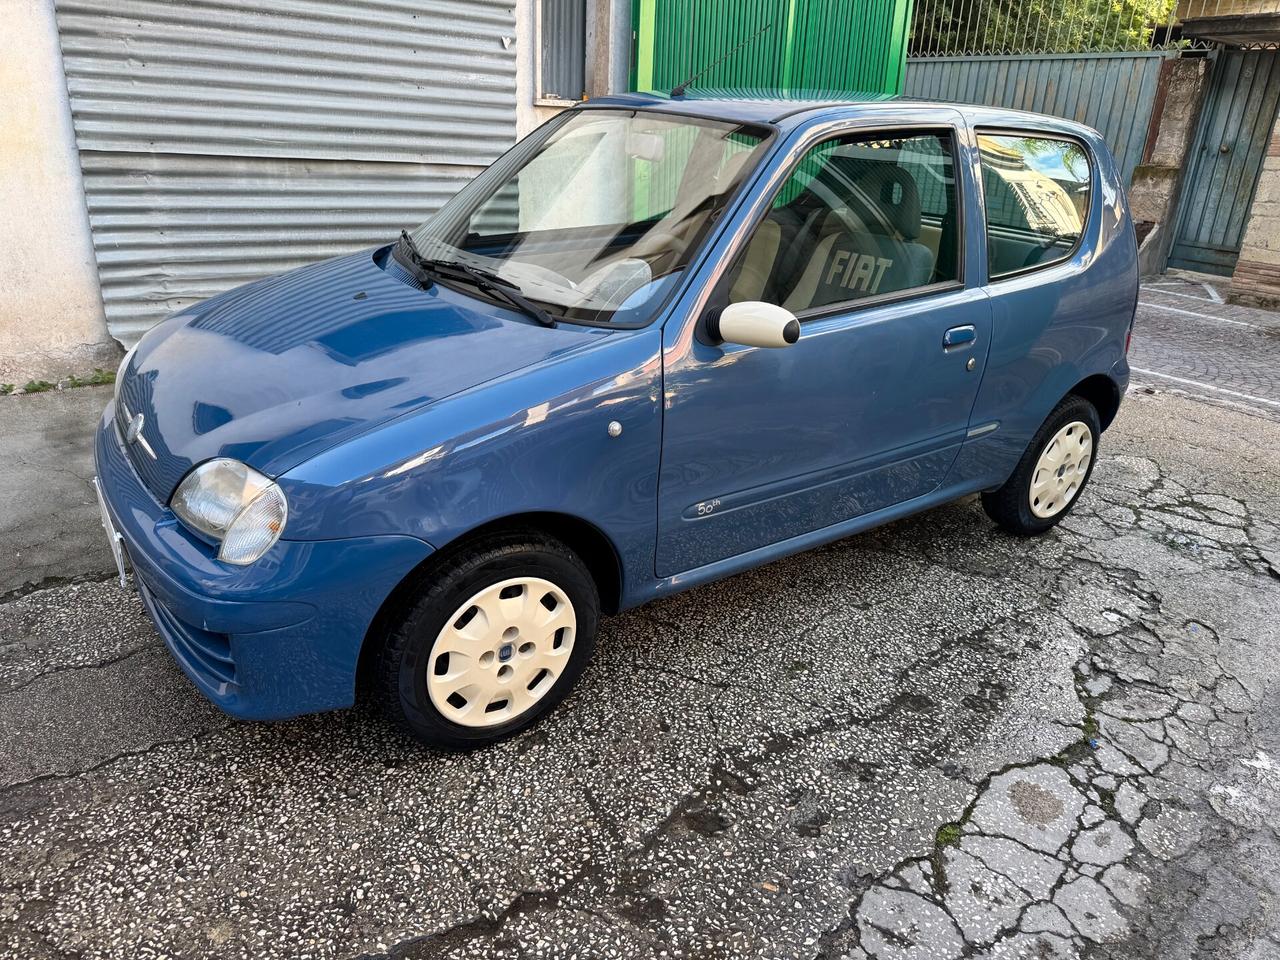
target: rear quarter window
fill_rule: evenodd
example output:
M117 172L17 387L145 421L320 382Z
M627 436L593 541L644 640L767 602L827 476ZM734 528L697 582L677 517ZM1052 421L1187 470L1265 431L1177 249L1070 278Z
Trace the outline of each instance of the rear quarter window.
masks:
M1051 135L980 132L978 138L983 185L990 279L997 279L1063 261L1073 253L1081 237L1091 201L1092 166L1085 147L1076 140Z

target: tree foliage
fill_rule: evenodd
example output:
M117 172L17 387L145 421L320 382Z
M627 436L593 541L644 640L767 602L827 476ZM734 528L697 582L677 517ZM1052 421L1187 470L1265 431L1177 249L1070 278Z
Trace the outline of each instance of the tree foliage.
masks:
M1175 0L995 0L918 0L913 14L912 55L1042 53L1065 53L1145 49L1151 47L1154 31L1168 23Z

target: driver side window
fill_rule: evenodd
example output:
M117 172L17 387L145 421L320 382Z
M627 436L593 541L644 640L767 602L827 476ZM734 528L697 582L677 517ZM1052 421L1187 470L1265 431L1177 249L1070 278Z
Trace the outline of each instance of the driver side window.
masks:
M884 133L840 138L818 144L799 162L754 233L731 273L730 302L761 300L798 312L890 294L958 279L959 273L959 226L951 136L943 131L886 137Z

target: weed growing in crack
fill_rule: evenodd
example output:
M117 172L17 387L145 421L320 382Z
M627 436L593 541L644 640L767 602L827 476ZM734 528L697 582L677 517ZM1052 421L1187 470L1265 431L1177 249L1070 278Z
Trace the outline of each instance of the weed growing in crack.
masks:
M1099 732L1100 728L1091 708L1086 708L1086 715L1082 725L1083 736L1086 741L1091 740L1096 737Z
M86 377L72 375L61 382L64 387L76 387L106 385L115 383L115 373L101 368L94 368L93 372Z
M937 847L957 846L959 845L962 833L962 827L960 823L954 822L948 822L940 826L937 830L935 838L935 842Z
M85 376L74 374L55 382L41 379L31 379L20 387L12 383L0 383L0 396L27 394L34 394L52 391L83 387L109 385L114 383L116 378L115 372L101 368L94 368L92 372Z

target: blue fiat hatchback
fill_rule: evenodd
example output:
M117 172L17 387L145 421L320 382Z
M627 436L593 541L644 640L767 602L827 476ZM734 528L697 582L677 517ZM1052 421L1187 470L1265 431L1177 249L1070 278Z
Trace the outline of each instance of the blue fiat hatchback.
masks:
M1015 534L1039 534L1056 524L1080 497L1127 383L1126 349L1137 298L1136 241L1114 162L1095 131L1060 119L981 108L895 101L843 102L633 95L596 100L563 113L515 146L425 223L382 246L249 284L179 313L149 332L125 360L95 441L103 519L122 570L131 562L144 604L183 671L221 709L244 718L276 718L349 706L364 688L416 737L442 748L481 746L527 727L565 697L589 659L600 616L977 492L993 521Z

